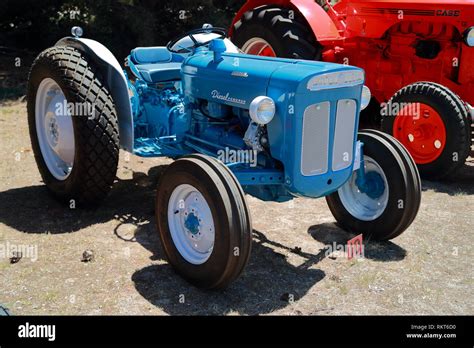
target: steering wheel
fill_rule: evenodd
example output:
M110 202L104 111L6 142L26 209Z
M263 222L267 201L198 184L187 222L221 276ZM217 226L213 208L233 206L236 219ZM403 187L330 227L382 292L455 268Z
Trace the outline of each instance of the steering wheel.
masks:
M219 38L223 39L227 37L227 33L226 29L222 28L214 27L210 27L208 28L201 28L190 31L175 38L168 43L167 48L170 52L177 53L187 53L192 52L195 48L207 45L210 42L217 38L213 38L205 42L201 42L197 41L194 35L199 34L214 33L219 34ZM181 47L176 49L172 49L174 45L185 37L190 37L193 43L193 46L187 47Z

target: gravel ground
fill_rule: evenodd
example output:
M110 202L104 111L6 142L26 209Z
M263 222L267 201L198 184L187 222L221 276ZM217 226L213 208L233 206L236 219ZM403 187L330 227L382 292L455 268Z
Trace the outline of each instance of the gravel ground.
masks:
M0 251L11 251L14 247L29 246L30 250L17 263L11 263L8 255L0 255L0 303L17 315L62 314L160 314L183 315L208 314L245 315L274 314L294 315L345 314L474 314L473 249L474 161L472 157L454 181L441 183L423 181L423 200L417 219L405 233L391 242L381 243L368 242L365 246L365 258L348 260L341 252L328 255L327 245L345 243L351 236L337 227L324 199L312 200L299 198L287 203L265 203L247 196L253 219L254 241L251 259L243 275L224 292L202 291L189 285L175 274L164 258L155 226L154 210L154 194L157 178L169 161L165 159L143 159L122 154L118 177L111 194L98 210L88 211L61 206L49 196L36 168L29 140L24 101L0 103ZM92 250L93 258L91 262L81 262L85 250Z

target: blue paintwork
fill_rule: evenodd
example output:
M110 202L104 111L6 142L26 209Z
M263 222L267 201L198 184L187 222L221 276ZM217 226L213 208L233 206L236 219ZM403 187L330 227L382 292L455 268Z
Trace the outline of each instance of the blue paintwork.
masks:
M286 136L289 134L302 134L302 116L306 108L310 105L325 101L331 101L329 129L334 129L335 125L335 115L336 109L335 105L339 99L353 99L357 101L357 107L359 110L359 100L362 90L362 86L337 89L337 93L333 90L320 91L316 93L312 92L308 92L289 97L287 102L282 102L286 107L290 104L296 105L294 115L280 115L281 118L279 126L281 130L285 127L285 131L276 131L273 127L274 125L269 126L269 133L270 143L272 147L272 154L283 162L285 166L285 178L288 188L292 193L300 196L317 197L324 196L335 191L347 181L352 173L353 163L345 169L334 172L330 170L333 148L329 145L329 169L327 173L315 176L306 177L301 174L299 160L301 158L302 140L302 136ZM329 144L332 144L334 139L334 132L329 132ZM355 153L356 142L353 143L353 153ZM270 91L268 96L272 96L272 91ZM358 127L355 127L356 134ZM355 133L354 139L357 138Z
M192 233L190 234L196 235L198 234L200 225L199 220L194 214L195 213L189 213L186 218L184 224L187 230L188 230Z
M226 50L226 46L223 40L212 40L209 46L209 50L213 52L214 57L214 61L217 62L221 61L223 59L222 56L222 52L223 54Z
M235 151L249 149L242 139L250 121L248 111L251 101L258 96L269 96L275 101L276 109L275 117L266 127L268 139L268 151L259 152L253 167L246 163L228 163L229 167L235 174L245 191L264 200L284 201L296 196L319 197L334 192L348 180L352 173L354 163L340 171L329 171L325 174L312 176L303 176L300 171L303 113L308 106L324 101L331 103L329 144L333 142L335 122L335 103L341 99L352 99L356 101L358 115L363 84L314 92L307 89L307 82L316 75L330 72L360 70L354 67L320 62L314 62L226 53L221 40L213 40L208 47L201 47L183 60L180 79L150 82L137 67L137 51L133 59L129 57L128 62L130 69L136 78L134 82L129 81L130 98L133 112L135 140L134 153L140 156L166 156L174 158L197 152L217 157L226 149ZM151 50L139 51L138 57L146 60L165 57L165 52L155 53ZM290 104L294 106L294 114L288 112ZM156 63L156 69L160 69L160 63ZM355 154L356 141L352 147ZM328 153L330 162L333 154Z
M356 171L357 175L355 182L359 190L363 193L367 194L370 198L375 199L381 197L385 190L385 184L383 179L381 175L375 171L365 172L364 162L363 147L363 143L360 149L361 162L358 170Z
M377 198L381 197L385 190L385 185L382 176L378 173L374 171L370 171L365 174L363 169L357 172L358 174L362 172L364 176L358 175L358 176L355 182L360 191L368 196L373 199L377 199Z

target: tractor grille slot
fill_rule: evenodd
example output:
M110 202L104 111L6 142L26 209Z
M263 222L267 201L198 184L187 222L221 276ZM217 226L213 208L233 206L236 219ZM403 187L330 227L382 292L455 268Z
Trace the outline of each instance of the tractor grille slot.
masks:
M352 162L355 131L356 123L356 116L357 106L355 100L349 99L343 99L338 101L337 105L337 109L335 127L332 162L332 170L336 171L344 169L350 166Z
M324 102L308 106L305 111L303 117L302 147L301 158L301 171L302 175L307 176L321 175L328 171L329 136L330 114L330 102Z

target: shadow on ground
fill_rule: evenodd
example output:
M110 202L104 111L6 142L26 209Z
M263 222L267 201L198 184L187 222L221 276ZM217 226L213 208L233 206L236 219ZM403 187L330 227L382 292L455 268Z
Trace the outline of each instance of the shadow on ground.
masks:
M138 292L153 305L172 315L218 315L232 313L247 315L256 315L269 313L289 306L290 294L295 302L302 298L310 289L325 277L325 272L313 267L330 254L325 247L315 254L310 254L268 239L262 232L254 230L252 252L250 261L241 277L227 289L223 291L205 291L196 288L179 277L167 263L148 266L134 273L132 279ZM369 259L388 262L402 260L406 255L406 250L391 242L365 242L364 256ZM308 231L312 237L325 245L344 244L353 236L331 222L313 226ZM143 225L136 232L136 241L153 252L153 260L160 260L164 258L157 235L152 230L155 226ZM276 250L284 250L299 255L304 261L296 265L289 263L285 256ZM323 313L328 308L314 308L314 314ZM179 301L184 299L184 303Z
M58 234L75 232L91 225L117 219L124 223L132 222L138 225L142 221L150 220L154 215L154 201L156 184L160 175L166 167L165 165L151 168L148 173L134 172L131 180L116 180L110 195L100 206L94 209L71 209L56 201L49 193L45 185L16 188L0 192L0 222L25 233L45 233Z
M154 215L154 199L156 184L160 175L167 166L163 165L151 168L148 173L134 172L131 180L117 180L109 196L99 207L93 210L79 209L71 209L56 201L48 192L45 185L32 186L12 189L0 192L0 222L25 233L48 233L55 234L75 232L90 225L109 221L114 218L126 223L131 222L138 225L141 221L150 220ZM446 193L450 195L457 195L474 194L474 166L466 165L453 177L442 182L423 181L423 191L430 190ZM329 232L338 227L328 225ZM474 158L469 160L474 162Z
M170 314L177 315L208 315L234 313L253 315L269 313L290 306L289 299L293 297L295 302L305 296L310 289L325 277L325 273L315 266L328 255L327 248L322 248L317 254L309 254L289 247L268 239L259 231L253 231L254 239L252 254L250 261L241 277L227 289L222 291L203 291L193 287L176 274L170 266L165 262L148 266L135 272L132 277L136 290L151 304ZM123 224L132 223L138 227L132 237L128 233L121 234L120 223L114 231L117 237L125 241L136 242L152 252L151 260L165 260L155 227L154 214L154 202L156 182L166 166L158 166L150 169L148 173L135 172L131 180L118 180L106 201L97 210L69 209L56 202L48 193L44 185L12 189L0 193L0 222L25 233L45 233L58 234L75 232L91 225L117 219ZM405 258L406 250L391 242L382 243L365 241L365 257L376 261L389 262L399 261ZM309 227L308 233L316 240L325 245L346 244L353 236L333 223L324 223ZM464 193L473 193L471 172L473 168L469 168L456 182L432 183L424 181L423 186L456 195L460 187ZM303 261L295 265L277 250L284 250L301 256ZM313 314L324 313L328 308L314 308Z
M406 250L403 248L390 241L378 242L368 240L364 240L364 258L372 260L385 262L396 261L400 261L404 259L406 255ZM341 228L335 223L325 223L312 226L308 229L308 233L317 241L327 246L331 246L334 250L333 243L340 245L346 245L348 240L352 239L354 235L347 232ZM326 255L326 251L329 247L323 249Z
M422 187L423 191L432 190L436 192L446 193L452 196L455 195L467 195L465 194L474 195L474 158L469 157L464 165L457 172L447 179L440 181L434 181L422 180Z
M168 264L152 265L139 270L133 274L132 279L138 292L152 304L172 315L218 315L232 313L247 315L258 315L272 312L290 305L292 299L295 303L307 293L309 289L325 277L325 273L318 269L310 268L310 262L303 267L293 265L289 263L284 255L277 252L272 248L280 244L268 240L260 231L254 231L252 251L250 261L241 277L224 290L218 291L201 290L191 285L177 275ZM156 260L161 258L162 254L155 256ZM317 263L312 261L311 266ZM319 308L315 308L315 313Z
M240 278L229 288L224 291L202 291L190 285L176 274L167 263L149 266L135 272L132 278L138 292L151 303L171 314L221 314L233 311L243 314L255 315L269 312L288 306L291 299L298 301L313 286L326 275L319 269L309 269L309 263L303 267L298 267L288 263L284 255L274 251L274 247L285 247L269 240L260 232L254 230L254 240L251 260ZM70 209L59 203L50 195L44 185L18 188L0 192L0 222L24 233L44 233L59 234L75 232L92 225L116 219L120 221L114 232L117 238L130 242L137 242L152 252L151 260L163 260L164 256L155 227L154 214L154 202L156 182L166 166L152 167L147 174L135 172L132 180L117 180L108 198L96 210ZM120 225L130 223L138 226L132 236L128 233L121 233ZM178 302L182 293L185 297L185 304Z

